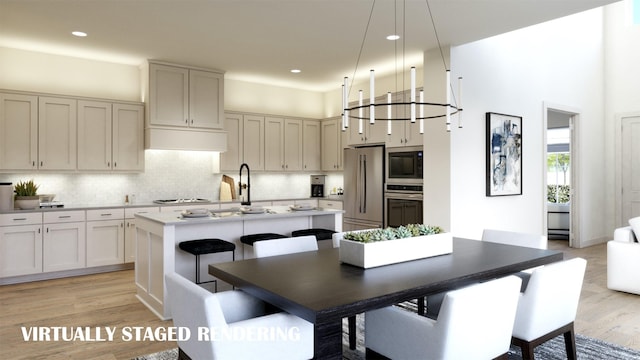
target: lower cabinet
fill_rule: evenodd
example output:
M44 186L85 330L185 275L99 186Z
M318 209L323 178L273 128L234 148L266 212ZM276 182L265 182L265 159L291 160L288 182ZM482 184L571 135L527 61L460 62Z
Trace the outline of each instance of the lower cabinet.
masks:
M35 225L5 226L0 226L0 277L5 277L34 274L42 272L42 227L41 219L39 224Z
M45 212L43 215L43 272L68 270L82 268L86 267L86 244L85 221L85 211L61 211L59 212Z
M103 210L88 210L87 213L86 231L87 235L86 262L86 267L109 265L120 264L124 264L124 209L105 209Z
M136 225L135 214L147 213L160 211L160 207L145 207L143 208L129 208L125 209L125 216L124 239L124 263L135 263L135 254L136 232Z

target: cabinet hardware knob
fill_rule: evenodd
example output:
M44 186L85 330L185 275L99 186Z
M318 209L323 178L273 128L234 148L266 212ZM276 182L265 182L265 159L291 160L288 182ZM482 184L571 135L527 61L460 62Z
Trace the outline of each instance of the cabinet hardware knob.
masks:
M40 166L43 166L43 161L41 161L40 164Z
M26 218L14 218L13 221L22 221L27 220Z
M114 162L113 166L114 168L117 167L117 162Z
M36 162L34 160L32 163L33 168L34 167L36 166Z
M59 219L68 218L72 217L68 215L64 215L66 216L58 216Z
M101 214L101 216L110 216L113 214L109 213L105 213Z

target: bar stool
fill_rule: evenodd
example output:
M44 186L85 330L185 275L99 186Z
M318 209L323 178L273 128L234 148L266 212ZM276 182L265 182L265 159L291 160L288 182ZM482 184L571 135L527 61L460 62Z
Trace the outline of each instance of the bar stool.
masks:
M327 229L317 228L313 228L309 229L296 230L292 232L292 237L305 236L312 235L316 236L316 240L331 240L333 234L337 232L332 230Z
M178 245L180 249L193 255L196 257L196 273L195 271L196 278L195 283L198 284L209 283L214 282L215 292L217 292L217 279L203 282L200 281L200 273L199 269L200 265L200 255L232 251L232 260L235 261L235 244L227 241L215 238L211 239L202 239L186 241L182 242Z

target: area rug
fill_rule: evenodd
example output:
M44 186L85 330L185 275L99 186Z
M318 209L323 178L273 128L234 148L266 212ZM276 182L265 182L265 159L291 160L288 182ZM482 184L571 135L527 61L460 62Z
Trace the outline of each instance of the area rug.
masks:
M579 360L640 360L640 351L638 351L616 345L599 340L576 334L576 346ZM357 345L355 351L348 348L348 327L346 318L343 322L343 356L344 360L365 360L364 333L364 315L358 315L356 320L357 326ZM534 351L536 360L563 360L567 359L563 335L555 338L539 346ZM178 356L177 348L165 351L134 358L133 360L175 360ZM509 352L509 360L522 360L520 349L516 347L512 347ZM407 302L400 305L407 310L415 311L416 307L415 303Z

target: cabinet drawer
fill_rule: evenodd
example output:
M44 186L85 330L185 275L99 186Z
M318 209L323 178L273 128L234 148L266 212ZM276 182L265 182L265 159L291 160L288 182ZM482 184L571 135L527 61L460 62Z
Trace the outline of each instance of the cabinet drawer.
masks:
M42 212L33 212L31 213L24 213L2 214L0 216L0 226L23 225L38 225L42 223Z
M52 223L75 222L81 222L85 221L85 212L80 210L78 211L65 211L43 212L43 223Z
M110 208L112 209L92 210L86 210L87 216L87 221L113 220L115 219L118 220L124 219L124 208Z
M160 211L160 207L140 207L136 208L125 208L125 218L129 219L134 218L134 215L140 213L140 214L145 213L156 213Z
M343 204L341 201L329 200L319 200L319 206L320 208L324 208L342 210L343 208Z

